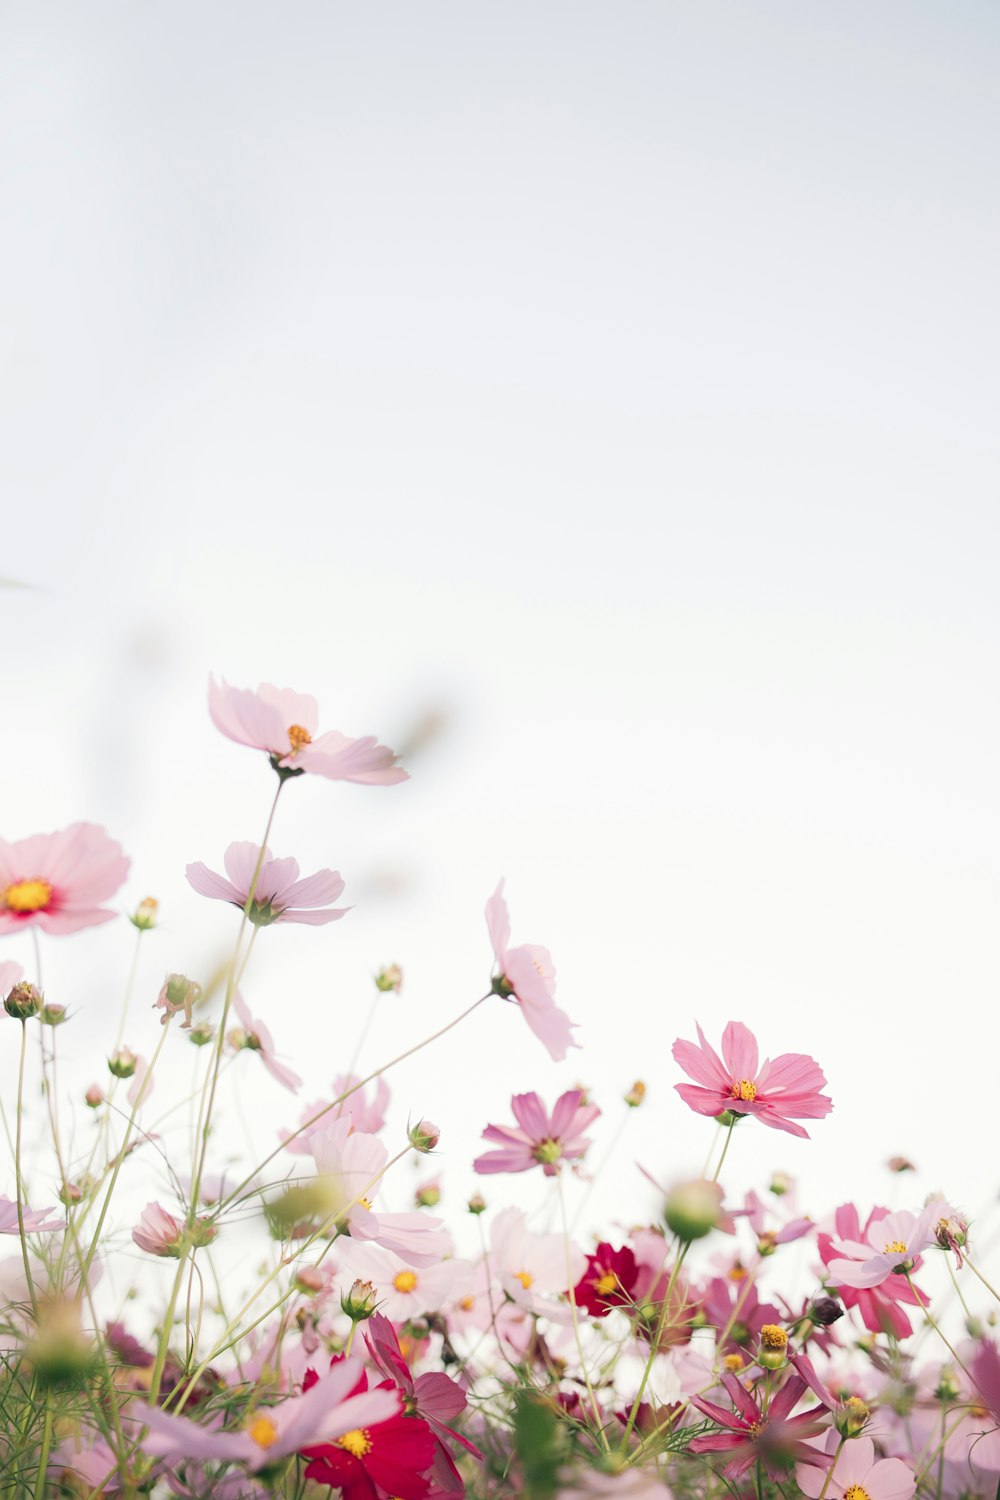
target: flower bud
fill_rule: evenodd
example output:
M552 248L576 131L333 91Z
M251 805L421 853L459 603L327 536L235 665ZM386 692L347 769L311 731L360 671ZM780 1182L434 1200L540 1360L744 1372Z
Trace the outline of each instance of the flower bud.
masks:
M322 1273L318 1268L305 1266L298 1269L295 1276L295 1284L297 1289L306 1295L315 1296L321 1294L325 1289L326 1283Z
M856 1396L851 1396L838 1405L834 1414L834 1425L843 1438L857 1436L864 1428L870 1420L870 1410L864 1401Z
M411 1146L420 1153L426 1154L434 1150L438 1144L440 1137L439 1127L425 1119L409 1129L408 1136Z
M156 924L159 901L152 897L146 897L139 904L136 911L128 918L139 931L151 930Z
M636 1080L629 1091L624 1096L624 1102L631 1108L636 1108L640 1107L644 1100L646 1092L646 1084L641 1080Z
M215 1033L214 1027L206 1022L191 1027L187 1038L195 1045L201 1047L209 1043L214 1039Z
M41 1024L53 1027L60 1025L67 1019L67 1011L65 1005L54 1003L43 1003L39 1017Z
M947 1213L938 1219L934 1231L936 1242L943 1250L950 1250L955 1253L958 1269L964 1264L961 1252L968 1244L968 1221L954 1213Z
M418 1186L415 1192L415 1203L417 1207L435 1207L440 1201L441 1193L438 1179Z
M486 1210L487 1204L485 1199L481 1193L477 1192L468 1199L467 1208L469 1213L477 1216L482 1214Z
M383 968L375 975L374 980L377 990L382 993L394 992L399 993L402 987L403 977L401 969L396 963Z
M82 1387L94 1370L97 1359L97 1351L92 1341L83 1331L80 1303L72 1298L57 1298L40 1303L37 1329L26 1345L24 1353L29 1366L42 1388L64 1389Z
M664 1208L664 1218L669 1229L682 1241L687 1243L705 1236L719 1224L723 1192L721 1187L716 1183L700 1179L677 1184L669 1193Z
M765 1324L761 1327L758 1354L758 1361L763 1368L776 1371L786 1363L788 1338L786 1331L777 1324Z
M206 1216L195 1218L194 1223L185 1230L185 1238L191 1249L203 1248L213 1242L217 1236L218 1230L212 1220Z
M769 1188L772 1194L778 1197L786 1195L791 1189L793 1185L793 1180L787 1173L780 1171L776 1171L772 1176Z
M815 1299L809 1304L808 1311L809 1320L816 1326L829 1327L843 1315L844 1307L836 1297L826 1295Z
M355 1323L366 1321L376 1311L378 1303L376 1291L371 1281L356 1279L349 1290L341 1294L341 1310Z
M136 1055L127 1048L119 1048L108 1060L109 1069L115 1078L124 1079L132 1077L135 1072L138 1060Z
M87 1106L93 1109L99 1108L105 1101L105 1095L100 1086L95 1083L89 1086L86 1091L84 1097Z
M74 1183L64 1182L57 1193L58 1198L65 1206L70 1207L82 1200L83 1193L80 1187Z
M915 1164L907 1158L901 1155L896 1155L888 1160L887 1165L890 1171L899 1174L916 1170Z
M34 986L26 981L21 981L13 986L4 1001L4 1008L7 1014L15 1019L24 1021L37 1015L43 1006L42 996Z
M739 1374L744 1368L745 1363L742 1355L734 1352L724 1356L721 1361L721 1366L727 1373Z
M183 1010L184 1018L181 1029L190 1029L192 1025L192 1008L201 997L202 990L200 985L180 973L172 973L167 976L153 1006L163 1009L161 1023L166 1024L169 1018L177 1012Z

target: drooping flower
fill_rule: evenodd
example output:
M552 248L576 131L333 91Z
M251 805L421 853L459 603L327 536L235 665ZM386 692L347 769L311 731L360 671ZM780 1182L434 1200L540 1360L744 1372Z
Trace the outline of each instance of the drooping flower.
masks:
M295 1093L303 1081L294 1071L278 1060L270 1031L262 1021L253 1018L240 993L235 993L233 1005L241 1024L241 1028L235 1028L227 1035L227 1041L236 1050L247 1050L257 1053L270 1074L284 1087Z
M935 1200L918 1215L903 1210L870 1220L864 1240L834 1240L832 1246L834 1254L827 1264L831 1284L867 1289L879 1286L895 1274L905 1274L915 1267L921 1251L934 1242L934 1227L941 1216L939 1203Z
M139 1224L132 1231L132 1239L140 1248L156 1256L167 1258L178 1258L182 1254L184 1225L180 1221L157 1203L153 1202L146 1205L141 1215Z
M110 920L117 914L99 905L122 885L130 865L119 844L109 838L103 828L80 821L59 832L34 836L11 843L0 838L0 936L36 924L51 935L63 935Z
M308 1461L305 1472L307 1478L339 1489L340 1500L379 1500L380 1495L392 1495L395 1500L423 1500L431 1488L426 1473L434 1460L436 1440L427 1423L416 1416L404 1411L376 1424L356 1427L321 1445L309 1445L301 1451ZM351 1394L356 1397L368 1391L368 1374L361 1369ZM375 1387L375 1391L397 1393L399 1388L393 1380L386 1380ZM303 1389L308 1392L318 1378L313 1370L306 1372Z
M638 1278L638 1268L634 1254L628 1246L615 1250L609 1243L601 1241L594 1253L587 1256L587 1267L574 1289L574 1302L592 1317L606 1317L614 1307L630 1307Z
M580 1046L572 1038L573 1025L566 1014L555 1006L553 999L555 988L555 971L548 949L528 943L515 948L509 948L510 930L508 910L502 895L505 880L501 879L493 896L488 900L485 912L489 935L500 974L493 979L493 990L505 998L513 997L520 1006L526 1021L556 1061L564 1059L567 1048Z
M274 858L266 847L258 870L261 847L245 840L230 844L224 857L228 879L197 862L187 866L186 875L189 882L198 893L210 898L224 900L241 909L245 909L252 886L253 894L248 913L249 921L261 927L281 920L320 926L340 918L350 909L329 906L343 893L344 883L338 872L326 869L300 879L298 862L293 858Z
M713 1420L724 1431L702 1435L691 1440L688 1447L692 1453L726 1452L732 1454L723 1471L728 1479L739 1479L758 1461L772 1479L784 1479L794 1464L813 1465L824 1471L830 1465L829 1457L805 1441L819 1434L828 1423L830 1417L824 1406L816 1406L794 1417L791 1413L807 1389L806 1382L797 1375L788 1376L765 1410L735 1375L726 1372L720 1378L735 1408L731 1412L699 1396L690 1397L690 1405Z
M452 1241L441 1219L422 1212L379 1213L372 1208L388 1159L387 1147L377 1137L352 1130L349 1119L340 1119L310 1137L310 1145L321 1183L325 1215L338 1214L353 1239L372 1242L405 1258L411 1266L422 1268L435 1264L452 1249Z
M673 1044L673 1057L696 1084L675 1084L675 1089L692 1109L701 1114L714 1117L728 1111L735 1115L754 1115L765 1124L806 1139L808 1131L793 1122L795 1118L822 1118L833 1108L831 1099L819 1091L827 1080L814 1060L805 1054L787 1053L759 1064L757 1041L747 1027L739 1022L729 1022L723 1034L721 1060L697 1025L699 1044L679 1039Z
M831 1500L909 1500L917 1487L914 1472L897 1458L876 1459L874 1443L870 1437L859 1435L841 1447L829 1475L811 1464L796 1466L796 1480L803 1494L816 1500L822 1491ZM838 1448L837 1433L831 1433L827 1439L827 1450L832 1455Z
M485 1140L499 1143L502 1149L488 1152L474 1161L473 1168L477 1173L522 1172L541 1164L545 1176L558 1175L560 1161L581 1159L591 1142L583 1133L601 1111L597 1106L583 1104L583 1090L575 1089L562 1094L556 1102L550 1117L536 1092L511 1096L511 1108L517 1122L517 1127L488 1125L482 1133Z
M396 765L394 751L377 743L374 736L353 739L335 730L317 736L318 708L314 697L262 683L256 691L238 689L209 677L209 712L216 727L230 740L267 753L275 770L292 776L306 771L331 779L371 785L392 785L408 779L408 773Z

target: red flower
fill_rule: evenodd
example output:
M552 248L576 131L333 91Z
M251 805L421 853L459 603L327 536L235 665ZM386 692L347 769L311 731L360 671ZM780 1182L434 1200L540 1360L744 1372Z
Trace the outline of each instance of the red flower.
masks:
M340 1490L341 1500L378 1500L386 1494L402 1500L424 1500L429 1490L429 1481L425 1474L434 1460L435 1439L428 1425L418 1417L400 1414L379 1423L346 1432L332 1442L303 1448L302 1455L309 1460L305 1477ZM368 1376L364 1372L349 1394L354 1395L368 1391ZM310 1389L319 1378L314 1370L308 1370L303 1381L303 1391ZM375 1389L396 1390L393 1381L379 1383Z
M638 1269L633 1251L627 1247L615 1250L607 1242L600 1242L594 1254L587 1256L587 1268L574 1290L575 1304L594 1317L604 1317L615 1307L631 1305L638 1276Z

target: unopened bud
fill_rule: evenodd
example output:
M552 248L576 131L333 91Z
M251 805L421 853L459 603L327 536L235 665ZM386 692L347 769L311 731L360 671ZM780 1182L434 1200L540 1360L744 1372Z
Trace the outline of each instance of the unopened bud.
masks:
M105 1095L100 1086L95 1083L90 1085L87 1089L84 1096L85 1101L88 1107L95 1109L99 1108L105 1101Z
M318 1295L324 1291L326 1283L322 1273L317 1267L300 1267L296 1272L295 1279L296 1288L305 1294L312 1296Z
M74 1183L64 1182L56 1195L65 1206L69 1207L81 1201L83 1194L81 1188Z
M97 1353L92 1340L83 1331L80 1304L73 1299L55 1299L40 1304L37 1328L24 1350L28 1365L43 1388L65 1389L83 1386L94 1369Z
M737 1374L744 1369L744 1361L743 1356L738 1353L731 1353L723 1357L721 1361L722 1368L727 1372Z
M439 1184L436 1180L419 1185L414 1193L416 1206L429 1208L434 1207L440 1202L441 1193Z
M153 928L156 924L159 901L152 897L146 897L139 904L134 913L130 915L129 919L138 930L143 931Z
M945 1404L953 1403L959 1398L961 1391L958 1381L953 1370L946 1366L942 1366L934 1393L937 1399Z
M187 1241L192 1249L202 1248L213 1242L217 1236L218 1231L212 1220L207 1217L198 1217L186 1232Z
M350 1289L341 1295L341 1309L354 1323L365 1321L370 1318L377 1308L377 1294L371 1281L356 1279Z
M399 993L402 987L403 977L401 968L396 963L383 968L375 975L374 980L377 990L382 993L394 992Z
M775 1370L781 1368L786 1362L788 1338L786 1331L778 1325L765 1324L761 1327L758 1354L758 1361L764 1369Z
M809 1320L816 1326L829 1327L843 1315L845 1309L837 1298L827 1295L817 1298L809 1304L808 1311Z
M214 1027L207 1023L201 1023L191 1027L187 1037L194 1045L201 1047L209 1043L214 1039L215 1033Z
M889 1170L898 1174L916 1170L915 1164L907 1158L901 1155L897 1155L890 1158L887 1163Z
M162 1024L166 1024L171 1015L180 1011L184 1011L184 1020L181 1024L183 1029L190 1029L192 1025L192 1013L193 1007L201 997L202 991L201 986L183 974L172 973L167 976L153 1006L163 1009Z
M34 986L26 981L21 981L13 986L4 1001L4 1008L7 1014L15 1019L24 1021L37 1015L43 1006L42 996Z
M968 1245L968 1222L956 1214L948 1214L941 1217L935 1225L935 1240L942 1249L954 1251L959 1269L963 1263L961 1251Z
M408 1136L411 1146L418 1152L425 1154L434 1150L438 1144L440 1137L439 1127L425 1119L409 1129Z
M137 1056L127 1048L119 1048L108 1060L108 1068L116 1078L125 1079L132 1077L135 1072L137 1064Z
M860 1397L850 1396L838 1406L834 1414L834 1425L843 1438L857 1436L869 1422L871 1413L867 1405Z
M771 1193L779 1197L786 1195L791 1190L793 1183L793 1179L786 1173L782 1171L776 1171L772 1176L769 1186Z
M646 1084L641 1080L636 1080L629 1091L624 1096L624 1102L631 1108L637 1108L641 1106L644 1100L646 1092Z
M703 1237L712 1231L719 1223L723 1193L722 1188L716 1183L701 1179L677 1184L669 1193L664 1208L664 1218L669 1229L682 1241L686 1243Z
M485 1199L481 1193L477 1192L468 1199L467 1208L469 1213L477 1216L482 1214L486 1210L487 1204Z
M63 1023L67 1018L67 1011L65 1005L54 1003L44 1003L41 1010L39 1019L42 1024L54 1027Z

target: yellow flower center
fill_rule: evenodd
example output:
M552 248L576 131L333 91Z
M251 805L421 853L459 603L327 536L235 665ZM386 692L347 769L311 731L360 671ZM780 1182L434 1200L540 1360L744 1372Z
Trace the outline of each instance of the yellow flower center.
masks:
M760 1333L761 1343L764 1348L774 1350L784 1350L787 1346L788 1336L785 1330L777 1325L766 1324L761 1327Z
M731 1090L731 1098L745 1102L751 1102L756 1099L757 1089L753 1082L745 1078L733 1083Z
M744 1367L744 1362L743 1357L739 1354L734 1353L724 1356L722 1363L723 1368L730 1372L735 1373L741 1371Z
M735 1282L739 1282L745 1279L748 1274L747 1270L741 1263L737 1262L728 1273L728 1278Z
M461 1298L458 1305L461 1310L470 1311L475 1306L474 1298L470 1296L466 1296Z
M608 1271L592 1282L592 1285L596 1293L600 1296L606 1296L613 1292L618 1286L618 1278L614 1272Z
M3 900L8 909L18 912L29 913L39 910L47 906L52 896L52 886L46 881L39 879L30 879L10 884L3 893Z
M277 1440L279 1433L276 1425L269 1417L261 1414L252 1419L247 1428L248 1433L254 1443L264 1450L269 1449Z
M403 1294L414 1292L418 1284L418 1278L415 1272L411 1270L406 1270L399 1272L394 1278L393 1283L394 1289Z
M844 1490L844 1500L872 1500L869 1494L860 1484L851 1484Z
M905 1244L896 1239L885 1244L884 1249L884 1253L889 1254L903 1254L907 1251Z
M533 1285L534 1277L528 1271L522 1270L514 1274L514 1279L518 1280L526 1291Z
M341 1447L359 1459L367 1455L371 1450L373 1446L372 1440L368 1431L364 1429L352 1429L335 1440L336 1445Z
M287 731L292 754L296 753L302 748L312 742L312 735L301 725L294 724L289 726Z

